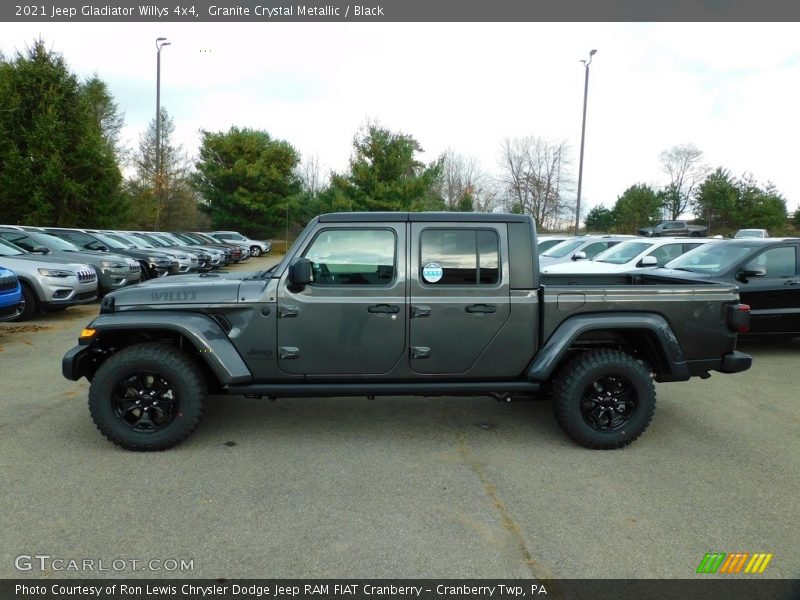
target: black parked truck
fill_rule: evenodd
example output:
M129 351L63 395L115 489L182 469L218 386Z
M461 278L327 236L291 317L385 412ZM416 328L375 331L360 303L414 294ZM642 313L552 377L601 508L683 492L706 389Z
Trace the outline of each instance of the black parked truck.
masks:
M178 282L155 280L105 296L100 313L83 331L79 343L62 358L65 378L90 380L89 405L92 418L103 435L120 446L134 450L162 450L185 440L201 420L206 393L278 398L283 397L487 395L503 400L519 395L550 394L558 423L578 444L605 450L628 445L647 428L655 408L655 381L682 381L714 371L733 373L749 369L752 357L736 351L737 333L748 327L749 309L739 302L736 286L643 274L559 278L539 276L534 221L522 215L459 213L337 213L314 218L279 264L266 271L244 274L185 275Z

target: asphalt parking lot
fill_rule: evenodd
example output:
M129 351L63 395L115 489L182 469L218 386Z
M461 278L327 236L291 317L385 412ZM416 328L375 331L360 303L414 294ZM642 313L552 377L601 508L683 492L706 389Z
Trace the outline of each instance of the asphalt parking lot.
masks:
M95 304L43 316L24 324L0 324L0 473L1 577L76 577L327 578L435 577L440 578L691 577L706 552L773 552L765 577L799 577L800 463L800 401L798 396L800 340L742 342L739 348L754 355L754 368L742 374L658 385L658 409L649 430L632 446L618 451L590 451L574 445L557 427L548 402L499 403L489 398L294 399L273 401L214 396L202 426L179 447L160 453L133 453L116 448L96 431L86 408L87 381L73 383L61 377L60 360L99 307ZM94 571L73 571L52 559L94 560ZM255 271L275 261L269 256L238 268ZM173 561L191 561L192 570L169 569ZM17 556L49 555L29 563Z

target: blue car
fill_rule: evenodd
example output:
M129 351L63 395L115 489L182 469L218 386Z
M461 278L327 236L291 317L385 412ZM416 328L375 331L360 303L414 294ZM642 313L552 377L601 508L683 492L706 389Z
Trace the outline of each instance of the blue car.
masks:
M21 287L15 273L0 266L0 321L6 321L14 318L20 313L21 291Z

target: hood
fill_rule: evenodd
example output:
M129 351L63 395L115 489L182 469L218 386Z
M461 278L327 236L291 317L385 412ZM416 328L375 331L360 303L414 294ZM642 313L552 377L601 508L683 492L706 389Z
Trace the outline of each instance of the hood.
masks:
M550 266L542 265L541 272L545 273L560 274L558 273L576 274L611 273L642 270L646 269L633 267L628 263L621 265L599 262L591 260L580 260L563 263L554 264Z
M173 304L198 304L237 303L238 293L243 278L252 274L248 273L229 273L227 274L209 274L172 276L150 280L112 292L109 296L113 297L115 307L132 306L159 306Z

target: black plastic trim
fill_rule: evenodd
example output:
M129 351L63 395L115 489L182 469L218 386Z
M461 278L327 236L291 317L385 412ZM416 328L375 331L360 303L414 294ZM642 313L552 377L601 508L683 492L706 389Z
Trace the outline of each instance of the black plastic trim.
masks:
M492 392L516 392L535 393L541 389L538 383L523 381L467 382L430 382L360 383L355 384L329 383L273 383L242 385L231 385L226 390L228 394L245 395L250 394L277 397L330 397L411 395L424 396L478 394L488 394Z

